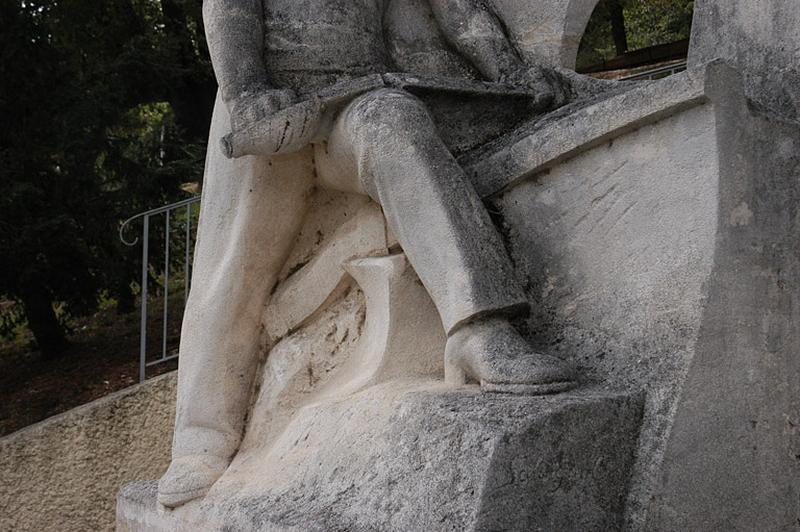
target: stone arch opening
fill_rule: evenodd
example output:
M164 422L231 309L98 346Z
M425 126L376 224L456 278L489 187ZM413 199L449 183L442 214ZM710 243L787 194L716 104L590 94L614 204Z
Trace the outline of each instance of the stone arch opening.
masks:
M597 73L602 76L613 78L634 75L643 70L669 66L685 62L688 53L694 10L694 0L598 0L582 34L576 54L576 70L586 73Z

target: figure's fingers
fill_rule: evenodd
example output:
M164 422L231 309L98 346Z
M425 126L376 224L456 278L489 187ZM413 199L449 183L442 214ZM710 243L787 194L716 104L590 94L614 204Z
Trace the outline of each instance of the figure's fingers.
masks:
M262 107L255 104L255 102L251 100L244 100L246 101L237 102L231 113L231 127L233 131L239 131L260 120L264 117L264 113Z
M293 104L296 99L296 95L293 91L286 89L282 89L280 90L271 90L263 92L258 98L258 103L266 117Z
M236 103L231 114L231 126L233 131L240 131L245 129L258 122L267 118L281 110L291 106L296 101L296 95L293 91L286 89L278 90L263 90L247 96Z

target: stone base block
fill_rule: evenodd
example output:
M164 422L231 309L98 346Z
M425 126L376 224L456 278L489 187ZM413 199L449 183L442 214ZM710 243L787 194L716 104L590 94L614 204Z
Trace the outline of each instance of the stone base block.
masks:
M612 530L619 529L641 416L641 400L630 395L585 391L542 398L481 393L475 386L455 390L436 383L424 386L392 384L375 387L341 401L305 407L269 449L241 454L204 500L170 512L155 505L155 481L128 485L120 493L118 508L118 530L144 532L187 530L302 530L307 531L434 530Z

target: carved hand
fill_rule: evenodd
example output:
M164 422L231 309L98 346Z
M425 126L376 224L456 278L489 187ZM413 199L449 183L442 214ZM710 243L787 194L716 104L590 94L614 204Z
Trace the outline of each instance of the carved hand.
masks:
M291 105L297 99L294 91L283 89L268 89L260 87L253 87L242 93L231 105L231 129L235 132L241 131Z
M224 155L230 158L236 158L247 155L269 156L281 153L291 153L300 150L312 142L317 135L322 121L322 106L320 101L314 98L291 104L286 103L285 95L271 93L251 101L245 101L235 106L232 115L232 133L221 139L221 145Z
M520 64L520 66L512 69L501 76L500 81L515 86L528 87L535 95L535 108L537 112L542 112L559 107L567 101L567 82L555 70L541 66L529 66Z

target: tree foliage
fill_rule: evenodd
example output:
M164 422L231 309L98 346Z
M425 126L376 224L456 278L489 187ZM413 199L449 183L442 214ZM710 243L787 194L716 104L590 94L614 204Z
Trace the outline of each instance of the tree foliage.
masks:
M694 0L601 0L594 12L584 35L578 55L578 68L584 67L610 59L623 53L614 38L614 26L622 22L626 40L627 52L656 45L674 42L689 38L694 8ZM621 11L622 21L614 16Z
M203 34L200 0L2 0L0 12L0 196L0 298L18 301L44 355L56 355L65 344L63 325L52 308L57 302L66 314L82 314L95 309L100 291L108 290L129 308L132 302L131 283L136 280L137 260L119 245L116 235L119 221L132 213L182 198L181 183L200 180L203 150L215 88Z

